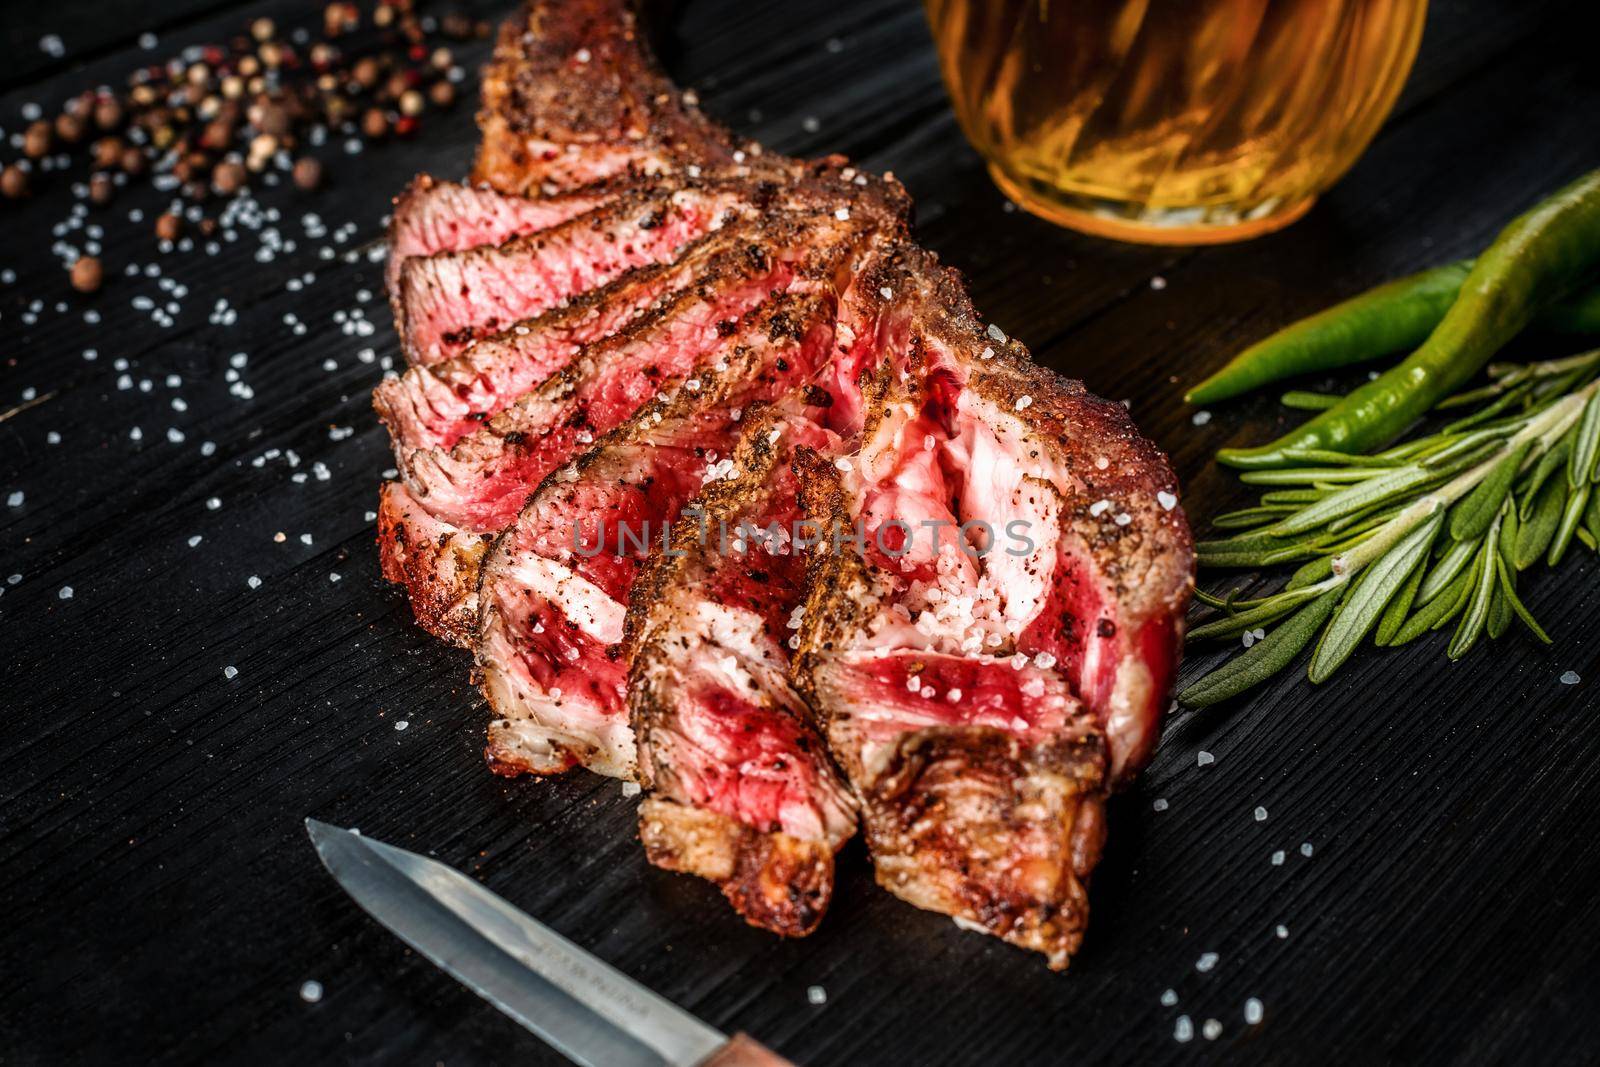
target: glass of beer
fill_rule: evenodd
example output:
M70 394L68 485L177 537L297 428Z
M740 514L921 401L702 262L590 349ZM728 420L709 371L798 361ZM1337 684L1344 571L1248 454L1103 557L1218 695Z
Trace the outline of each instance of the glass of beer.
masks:
M926 0L927 12L956 116L1005 194L1036 215L1093 234L1146 243L1199 244L1243 239L1276 230L1297 219L1357 160L1394 104L1419 46L1427 0Z

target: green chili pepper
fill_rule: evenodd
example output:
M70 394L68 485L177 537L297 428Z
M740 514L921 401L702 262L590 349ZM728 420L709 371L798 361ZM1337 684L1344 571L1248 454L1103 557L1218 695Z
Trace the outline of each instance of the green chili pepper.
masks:
M1206 404L1229 399L1270 383L1300 375L1324 372L1374 360L1421 345L1444 318L1474 263L1470 259L1414 274L1377 287L1291 325L1242 351L1226 365L1184 395L1189 404ZM1600 334L1600 285L1582 290L1540 313L1533 322L1537 328L1560 334ZM1322 411L1333 402L1311 404L1308 398L1321 395L1294 391L1283 396L1284 405Z
M1191 404L1206 404L1233 397L1286 377L1338 368L1411 348L1421 343L1446 315L1470 272L1471 261L1426 270L1377 287L1293 324L1244 350L1220 370L1188 392L1184 399Z
M1316 448L1358 454L1389 443L1436 404L1474 376L1500 347L1524 328L1536 312L1582 284L1600 259L1600 172L1592 172L1556 193L1510 223L1474 264L1455 302L1422 346L1399 365L1353 391L1343 401L1272 444L1252 449L1227 449L1218 453L1219 462L1249 469L1283 467L1292 461L1284 452Z

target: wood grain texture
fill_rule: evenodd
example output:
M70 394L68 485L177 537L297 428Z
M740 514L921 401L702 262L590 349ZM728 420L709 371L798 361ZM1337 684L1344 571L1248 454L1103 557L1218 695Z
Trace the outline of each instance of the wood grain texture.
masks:
M739 925L710 886L648 867L617 783L581 774L545 784L494 779L480 762L484 713L461 656L426 638L378 574L370 520L379 472L392 465L367 395L396 344L383 314L379 264L318 258L377 240L387 199L418 168L459 175L475 135L465 106L412 141L330 159L330 186L318 195L266 191L297 251L258 264L253 235L212 255L155 253L146 222L166 200L147 188L96 212L111 281L94 301L72 296L48 247L71 202L63 182L20 209L0 204L0 264L21 276L0 290L0 412L32 390L48 399L0 422L0 497L25 496L0 516L0 601L0 1061L558 1064L555 1054L412 953L353 906L319 867L300 823L309 814L446 860L718 1027L746 1031L797 1064L1317 1062L1587 1063L1599 1058L1600 847L1589 823L1600 798L1599 566L1584 552L1526 584L1528 602L1557 640L1549 650L1514 637L1448 665L1441 638L1358 658L1318 690L1289 674L1233 706L1175 717L1142 784L1112 805L1110 849L1095 878L1090 938L1068 974L877 892L859 844L844 853L837 901L817 936L786 943ZM970 277L977 306L1053 366L1132 406L1135 418L1175 459L1196 524L1246 496L1206 460L1219 445L1266 440L1289 420L1267 397L1219 407L1202 427L1177 398L1188 382L1268 330L1383 278L1472 251L1537 196L1600 162L1593 126L1600 90L1578 3L1436 0L1403 103L1361 163L1306 219L1281 234L1233 248L1154 250L1092 241L1007 209L951 121L919 9L907 0L687 0L662 32L669 65L718 117L786 153L844 152L902 177L918 199L921 238ZM0 128L17 131L24 102L51 103L148 60L136 42L142 18L160 20L161 55L234 32L255 14L315 18L289 2L164 4L158 16L69 0L1 20ZM131 299L171 295L121 272L153 261L188 289L176 326L160 329ZM305 235L306 212L357 229L343 245ZM361 306L377 328L371 337L344 336L333 316ZM230 397L223 376L239 351L253 400ZM37 40L60 32L68 55L45 63ZM206 322L218 297L239 311L232 328ZM1264 1002L1264 1022L1244 1024L1248 997ZM1172 1039L1179 1014L1194 1021L1192 1042ZM298 996L307 978L325 986L318 1004ZM1190 679L1218 660L1200 653L1184 669Z

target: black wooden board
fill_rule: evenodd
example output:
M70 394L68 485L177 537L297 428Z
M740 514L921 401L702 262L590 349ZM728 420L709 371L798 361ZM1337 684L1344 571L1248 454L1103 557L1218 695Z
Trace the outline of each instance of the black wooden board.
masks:
M1587 553L1529 582L1527 596L1556 643L1509 639L1449 665L1440 639L1358 659L1318 690L1289 674L1232 707L1173 717L1150 771L1115 805L1087 943L1067 974L876 891L859 843L845 852L837 904L814 938L786 943L741 926L707 885L648 867L618 783L580 773L555 782L506 782L486 774L480 756L484 714L462 657L425 637L378 574L370 511L389 456L366 397L396 348L380 296L380 265L320 257L376 241L388 197L417 169L461 173L475 137L466 105L410 142L338 157L322 193L263 192L293 250L258 263L259 233L210 255L155 252L148 223L166 199L147 187L93 212L112 280L93 300L71 294L50 247L73 202L63 182L25 206L0 205L0 326L0 413L34 400L0 429L0 1062L556 1063L556 1055L412 953L356 909L319 867L301 827L308 814L441 857L717 1026L750 1031L799 1063L1401 1062L1580 1063L1600 1060L1600 850L1590 819L1600 804L1598 569ZM900 176L918 198L921 238L970 277L977 305L1049 364L1132 406L1136 421L1175 458L1196 526L1245 495L1206 459L1221 444L1263 440L1288 419L1267 397L1220 407L1200 426L1178 394L1242 343L1364 285L1478 249L1513 212L1599 161L1600 78L1581 2L1437 0L1403 101L1362 162L1300 223L1272 238L1207 251L1141 248L1085 239L1008 209L951 122L919 8L906 0L686 0L664 32L668 63L718 117L786 153L844 152ZM46 106L188 44L223 39L260 13L314 20L318 12L285 2L136 4L62 0L0 12L0 125L11 138L29 101ZM1174 1040L1178 1016L1221 1023L1220 1037ZM181 305L170 328L133 304L142 295ZM349 336L335 317L359 307L375 328ZM231 395L226 377L238 352L251 399ZM127 263L157 263L168 282L123 276ZM347 240L307 235L308 211ZM238 313L233 326L209 322L220 298ZM1264 1021L1244 1024L1249 997L1263 1001ZM326 995L308 1004L299 989L314 978ZM1217 661L1197 654L1186 678Z

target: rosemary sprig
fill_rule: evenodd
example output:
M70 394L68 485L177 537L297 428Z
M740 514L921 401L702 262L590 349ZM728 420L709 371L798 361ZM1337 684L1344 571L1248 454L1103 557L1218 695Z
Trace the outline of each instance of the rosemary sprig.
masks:
M1218 615L1191 630L1191 640L1235 639L1271 624L1275 627L1262 641L1246 638L1247 650L1180 693L1182 703L1203 707L1238 695L1286 667L1316 639L1307 672L1314 684L1329 678L1370 635L1378 645L1400 645L1455 622L1447 654L1457 660L1485 637L1499 637L1518 621L1542 642L1550 641L1516 594L1516 575L1542 559L1555 566L1575 540L1595 551L1600 544L1600 351L1528 365L1491 365L1489 384L1458 394L1440 405L1441 410L1483 406L1439 430L1367 457L1317 451L1295 456L1299 467L1246 473L1241 480L1267 487L1258 505L1222 516L1217 527L1237 533L1196 546L1201 566L1259 569L1293 562L1300 567L1281 591L1251 600L1201 598Z

